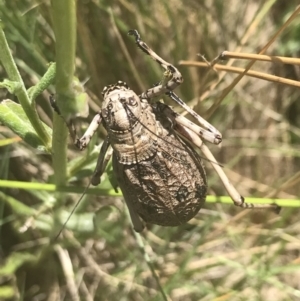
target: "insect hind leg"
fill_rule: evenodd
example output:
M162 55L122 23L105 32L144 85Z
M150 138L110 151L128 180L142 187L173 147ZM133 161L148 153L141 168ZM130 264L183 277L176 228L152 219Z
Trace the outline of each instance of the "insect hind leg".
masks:
M226 190L229 195L233 201L234 205L245 209L263 209L267 208L272 209L277 213L279 213L280 209L279 205L273 204L264 204L250 203L246 202L243 196L242 197L229 180L223 169L217 161L207 146L203 142L198 134L189 128L182 124L173 119L175 131L187 139L199 148L202 152L206 158L212 165L215 171L218 175Z

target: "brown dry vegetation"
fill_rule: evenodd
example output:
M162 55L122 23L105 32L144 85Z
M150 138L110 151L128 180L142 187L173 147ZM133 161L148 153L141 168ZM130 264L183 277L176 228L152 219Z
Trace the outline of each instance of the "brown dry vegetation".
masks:
M299 207L285 207L279 215L269 211L248 211L229 205L208 203L189 224L174 228L151 226L139 236L134 234L121 197L111 192L107 172L104 176L99 195L87 195L67 225L66 230L54 244L48 239L55 236L79 197L78 188L87 184L85 177L91 174L97 155L94 150L106 134L101 128L97 139L89 150L89 158L70 147L68 171L69 193L54 193L38 187L38 183L54 183L51 154L42 153L22 141L0 147L0 179L37 183L37 190L24 190L16 184L14 189L2 188L0 194L0 299L7 300L193 300L300 300L300 218ZM77 27L76 76L81 81L90 97L90 116L76 125L86 126L101 104L101 92L104 86L122 79L138 93L162 79L162 71L157 65L136 48L134 41L126 35L128 29L136 28L148 45L166 60L175 64L182 60L199 61L198 52L211 60L224 50L252 53L258 53L296 9L297 1L224 1L218 0L120 1L79 0L77 4ZM212 70L183 66L178 66L184 77L184 83L176 91L192 107L222 132L223 140L222 147L210 146L218 161L222 163L231 181L246 198L271 198L286 199L286 206L292 206L300 193L300 170L299 88L245 76L220 103L213 114L208 114L224 90L238 75L228 72L223 75ZM50 1L38 2L31 0L16 1L2 0L0 4L0 17L12 54L27 88L35 85L48 68L47 63L55 61L55 46ZM300 57L300 15L270 45L265 54ZM297 81L300 77L299 66L264 62L256 62L252 69ZM49 93L55 93L51 86L36 99L40 118L52 127L52 111L48 99ZM207 162L210 195L223 196L226 192ZM6 127L1 125L0 142L16 135ZM18 99L3 88L0 92L1 99ZM245 61L235 60L232 65L246 67ZM0 65L1 80L8 77Z

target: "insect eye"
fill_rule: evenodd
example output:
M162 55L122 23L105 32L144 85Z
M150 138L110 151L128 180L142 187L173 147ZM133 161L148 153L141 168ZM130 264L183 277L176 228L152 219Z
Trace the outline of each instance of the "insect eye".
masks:
M135 98L129 98L129 105L134 106L138 105L137 104L137 102Z

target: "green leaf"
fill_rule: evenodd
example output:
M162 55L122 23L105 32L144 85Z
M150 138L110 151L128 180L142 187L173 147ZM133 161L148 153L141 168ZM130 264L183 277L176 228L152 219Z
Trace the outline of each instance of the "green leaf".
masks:
M75 92L75 96L77 111L77 115L75 116L86 117L84 118L88 117L89 113L89 109L88 102L89 97L87 93L86 93L83 85L79 80L78 78L74 77L72 85Z
M12 298L14 296L15 292L14 293L15 289L11 286L3 285L1 285L0 290L0 297L2 301L2 298L9 299L7 298Z
M36 149L43 151L47 151L28 119L22 107L18 104L11 100L7 99L2 101L0 105L0 122L1 122L8 127L15 133L20 137L27 143ZM50 128L44 125L50 136L52 132Z
M36 261L38 257L36 255L29 253L21 253L15 252L10 255L3 266L0 269L0 276L8 276L14 274L14 272L26 262L29 262Z
M2 192L0 192L0 200L10 205L13 211L18 214L23 215L31 216L32 215L36 212L35 209L31 208L12 197L7 195Z
M16 142L18 142L22 139L21 138L17 136L12 138L2 139L0 141L0 147L2 146L6 146L12 144Z
M70 94L65 94L62 99L56 99L56 103L62 115L67 121L71 118L74 118L74 116L81 117L88 117L89 111L88 101L89 97L87 93L86 93L83 85L79 80L78 78L74 77L73 76L72 87L72 93Z
M41 214L35 218L34 223L34 224L36 228L44 231L47 232L51 231L52 228L53 230L53 216L49 214Z
M66 226L66 228L70 229L70 230L82 233L89 233L94 231L94 224L93 222L95 215L94 211L90 213L73 213L68 222ZM70 213L70 211L63 210L60 212L59 219L62 225L63 224L64 224L69 217Z
M111 229L111 224L117 222L114 220L108 221L109 216L114 212L118 212L115 214L119 214L117 209L113 206L104 206L97 210L97 211L94 217L94 224L97 229L103 229L109 230L110 227Z

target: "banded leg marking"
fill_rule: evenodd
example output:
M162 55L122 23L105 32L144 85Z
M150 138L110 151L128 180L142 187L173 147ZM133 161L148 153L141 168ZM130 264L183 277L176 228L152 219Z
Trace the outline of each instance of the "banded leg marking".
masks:
M175 123L178 123L184 126L192 131L197 135L209 142L217 145L222 141L220 135L221 135L218 130L213 127L212 125L205 121L202 117L195 113L198 117L197 119L200 124L200 120L202 126L205 126L205 128L199 126L194 123L183 116L174 111L171 107L162 103L157 103L157 106L161 113L162 114L166 116L172 120L175 120ZM208 124L210 130L206 129ZM203 119L204 122L202 122Z
M220 132L213 126L203 118L199 115L184 102L177 94L172 91L170 91L165 94L168 96L183 108L198 121L200 125L204 127L207 131L213 134L215 141L215 142L208 140L206 140L215 144L219 144L222 140L222 136Z
M134 36L137 45L142 51L148 55L155 61L162 66L165 71L165 80L164 80L154 87L149 89L141 94L138 97L147 99L155 97L165 93L171 90L173 90L183 82L182 76L178 69L173 65L169 63L164 60L153 51L146 43L142 41L139 34L137 30L131 30L127 33Z

